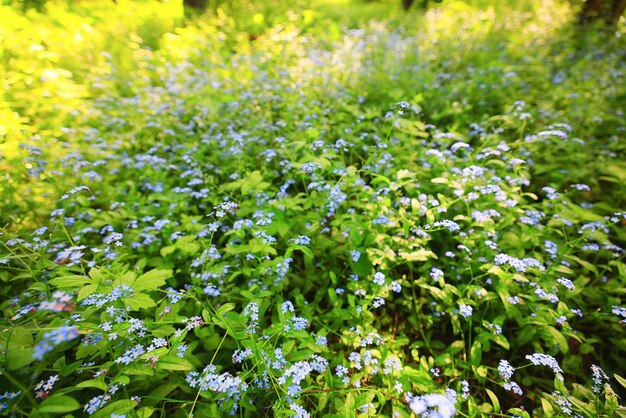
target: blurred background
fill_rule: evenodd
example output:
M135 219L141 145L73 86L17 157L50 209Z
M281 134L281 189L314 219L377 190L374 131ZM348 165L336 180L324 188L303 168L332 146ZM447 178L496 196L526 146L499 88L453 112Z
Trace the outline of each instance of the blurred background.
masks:
M0 173L9 171L10 161L20 156L20 144L42 137L52 153L64 146L61 138L68 126L83 125L93 112L92 102L102 97L131 97L147 85L158 85L162 68L190 60L202 68L226 66L239 82L246 83L254 77L254 67L240 72L232 64L232 56L262 55L275 72L282 68L300 72L323 64L325 74L341 82L350 92L363 96L363 105L381 109L403 99L421 105L423 119L452 128L467 125L487 115L500 115L516 100L523 100L546 121L563 120L577 127L579 136L611 144L618 142L614 134L621 127L626 99L623 86L625 25L623 15L626 0L413 0L152 0L140 1L118 0L49 1L43 0L3 0L0 6ZM625 174L612 163L601 170L614 170L604 176L619 182ZM4 187L15 186L15 194L34 179L26 176L19 183L7 178ZM205 106L216 106L233 98L207 97ZM544 167L548 178L559 163L558 158ZM1 203L18 211L19 198ZM28 170L36 172L39 162L27 162ZM315 61L320 54L331 54L329 60ZM585 150L573 158L587 158ZM553 180L560 181L557 168ZM583 168L578 175L589 176ZM29 185L36 189L42 182Z

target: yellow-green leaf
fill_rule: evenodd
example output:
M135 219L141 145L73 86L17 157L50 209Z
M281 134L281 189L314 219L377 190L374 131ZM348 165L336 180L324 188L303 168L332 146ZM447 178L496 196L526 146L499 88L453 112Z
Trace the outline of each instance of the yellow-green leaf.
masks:
M166 280L173 275L172 270L166 270L154 269L138 277L133 284L132 287L135 292L139 292L143 290L154 290L166 284Z
M495 412L499 412L500 410L500 405L499 401L497 397L491 390L487 389L485 389L492 403L494 409L492 410Z

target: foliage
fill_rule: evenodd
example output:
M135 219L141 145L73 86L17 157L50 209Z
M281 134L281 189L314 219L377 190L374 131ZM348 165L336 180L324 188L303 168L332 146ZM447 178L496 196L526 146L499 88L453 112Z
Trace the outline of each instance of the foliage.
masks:
M626 363L619 349L626 344L624 234L624 117L626 62L623 24L612 39L600 33L573 39L568 24L574 15L566 3L529 2L491 6L450 0L422 15L404 14L395 3L381 21L372 18L383 5L375 3L347 11L334 2L266 14L248 8L211 12L182 28L177 26L182 12L171 3L128 3L66 7L52 4L44 14L0 9L4 93L1 110L0 269L2 322L0 368L0 410L18 416L76 415L109 416L395 416L622 416ZM132 16L118 25L106 24L123 15Z

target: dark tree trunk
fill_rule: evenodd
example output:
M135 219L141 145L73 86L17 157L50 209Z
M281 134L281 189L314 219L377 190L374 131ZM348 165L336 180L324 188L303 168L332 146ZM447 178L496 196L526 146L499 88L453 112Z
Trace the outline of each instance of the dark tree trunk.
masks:
M606 26L615 26L626 9L626 0L586 0L583 5L580 16L580 23L587 24L598 21L602 21Z
M412 5L414 2L414 0L402 0L402 5L404 9L404 10L408 10ZM427 10L428 6L428 1L430 0L422 0L422 8L425 10Z
M209 0L183 0L183 3L185 16L189 16L195 13L200 13L204 11L208 6Z

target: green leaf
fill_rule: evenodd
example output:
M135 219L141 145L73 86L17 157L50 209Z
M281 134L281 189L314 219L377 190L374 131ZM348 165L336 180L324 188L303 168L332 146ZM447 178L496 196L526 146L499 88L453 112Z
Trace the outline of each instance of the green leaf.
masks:
M96 284L89 284L80 289L78 294L77 297L77 301L80 301L84 299L90 295L96 292L98 285Z
M614 374L614 376L618 383L624 387L625 389L626 387L626 379L616 374Z
M161 249L160 254L164 257L172 253L177 250L184 255L191 256L197 253L200 249L200 245L194 242L196 237L192 235L190 236L184 236L180 238L174 243Z
M173 270L166 270L154 269L138 277L133 284L132 287L135 292L139 292L143 290L154 290L166 284L166 280L173 275Z
M236 306L234 303L226 303L217 308L216 313L218 315L220 315L230 311L234 310Z
M584 402L577 398L572 396L568 397L568 399L578 410L578 411L583 413L585 416L590 418L598 416L593 405L589 403Z
M79 402L73 398L69 396L58 394L56 394L46 399L41 403L37 409L38 412L47 413L64 413L74 411L80 408L81 406Z
M373 269L373 265L366 253L362 253L360 257L357 262L352 264L352 268L355 273L360 276L366 276L371 273L372 269Z
M128 375L136 375L153 376L155 373L154 369L146 365L142 364L131 364L124 367L124 372Z
M177 388L178 388L179 384L177 383L165 383L160 386L151 392L148 398L149 399L157 399L166 397L168 395Z
M345 402L343 406L343 411L342 416L346 418L350 418L355 417L355 413L356 409L355 399L353 393L349 392L345 399Z
M592 272L597 275L598 275L598 271L595 265L587 261L575 256L571 255L564 255L564 258L571 262L572 261L578 264L584 268L585 269Z
M496 334L492 339L495 343L499 345L505 349L508 350L510 349L510 345L507 339L501 334Z
M75 275L71 275L67 276L59 277L49 280L48 283L58 288L64 288L81 287L88 283L92 283L94 281L90 278L85 276Z
M507 411L509 414L510 415L515 415L524 418L529 418L530 416L528 412L520 408L511 408Z
M438 259L435 253L431 251L423 249L422 249L409 253L400 253L400 258L406 261L412 262L417 261L425 261L431 258Z
M542 408L546 416L550 416L554 415L554 411L552 406L550 402L546 399L545 398L541 398L541 400Z
M33 350L34 340L31 332L22 328L16 327L11 333L8 340L7 347L8 349L6 353L7 362L6 366L10 370L15 370L23 367L29 364L34 360L32 356L33 354Z
M180 358L175 356L165 356L158 360L156 368L159 370L177 370L186 371L194 369L192 365L188 360L184 358Z
M569 350L569 345L568 347L567 339L563 336L561 332L555 328L548 325L547 329L554 342L556 342L560 347L561 351L565 353Z
M156 304L151 297L145 294L139 293L140 294L135 294L132 298L128 298L124 299L126 304L130 309L134 311L151 308L156 306Z
M580 345L579 349L582 354L588 354L594 351L594 349L593 345L585 343L584 343Z
M476 366L480 365L482 358L482 345L479 341L475 341L470 350L470 364L474 366Z
M499 412L500 410L500 405L499 401L497 397L491 390L487 389L485 389L491 401L494 408L493 411L495 412Z
M119 400L108 405L94 413L90 418L110 418L110 415L114 413L117 414L123 414L133 409L137 404L137 402L129 400Z
M205 323L210 323L211 321L212 317L211 313L206 309L203 309L201 313L203 319Z
M94 267L89 270L89 277L91 277L94 283L98 284L99 283L105 278L103 274L101 269L97 267Z
M79 360L79 361L74 362L61 368L61 373L60 373L62 377L65 377L70 375L80 368L80 367L83 362Z
M264 181L262 176L261 171L256 170L249 173L249 175L245 178L235 181L224 186L224 190L229 190L240 189L243 195L247 195L251 191L263 190L270 186L270 183Z
M89 380L81 382L76 385L76 387L81 388L96 388L101 390L105 392L108 390L108 386L105 382L101 380L97 380L93 379L94 380Z
M113 383L120 383L124 385L128 385L130 383L130 379L129 376L124 375L120 375L113 380Z
M155 409L151 407L145 406L147 407L143 407L138 410L137 409L137 414L138 418L149 418L154 413Z
M120 278L120 281L124 284L131 286L134 282L136 278L136 276L135 272L131 271L127 271L127 272L123 274Z

